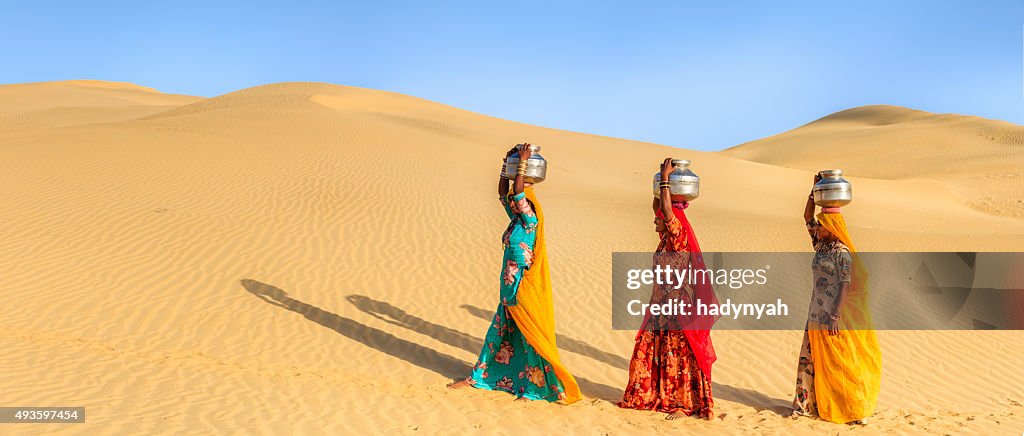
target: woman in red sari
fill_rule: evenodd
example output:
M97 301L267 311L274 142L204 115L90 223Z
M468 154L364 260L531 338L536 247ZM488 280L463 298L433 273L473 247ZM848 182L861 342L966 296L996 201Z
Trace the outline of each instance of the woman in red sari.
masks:
M716 357L710 337L710 329L717 318L709 316L651 316L647 313L637 337L629 368L629 379L622 400L617 403L619 407L643 410L653 410L668 413L667 420L694 415L710 420L714 418L711 378L711 366ZM663 183L654 204L656 229L661 237L655 257L655 262L662 265L669 264L674 269L704 269L705 265L697 240L684 212L688 206L687 202L672 202L668 185ZM695 299L705 304L718 304L710 283L687 283L677 289L675 285L654 285L650 303L657 304L672 300L684 300L694 307ZM672 159L668 157L661 166L662 181L666 181L673 168Z

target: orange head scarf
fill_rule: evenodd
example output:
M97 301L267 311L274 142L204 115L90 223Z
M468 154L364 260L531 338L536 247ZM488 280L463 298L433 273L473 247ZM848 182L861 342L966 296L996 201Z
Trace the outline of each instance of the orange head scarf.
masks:
M868 308L868 294L867 289L868 273L853 243L844 218L839 212L822 212L816 215L819 224L825 228L847 247L851 253L852 263L850 292L846 299L846 304L841 309L840 317L843 321L844 328L860 330L874 328Z

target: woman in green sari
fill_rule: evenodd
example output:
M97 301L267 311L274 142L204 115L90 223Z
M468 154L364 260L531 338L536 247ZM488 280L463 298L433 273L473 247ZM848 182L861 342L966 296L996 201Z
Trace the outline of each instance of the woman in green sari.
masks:
M503 255L499 284L500 298L495 315L486 334L484 344L470 378L448 384L452 388L471 387L508 392L521 399L574 402L580 398L579 388L571 374L561 364L555 344L554 324L549 271L544 242L543 214L531 184L524 183L525 166L531 154L529 144L510 149L505 159L517 151L520 155L520 165L510 191L510 183L504 172L504 160L498 186L499 199L510 221L502 237Z

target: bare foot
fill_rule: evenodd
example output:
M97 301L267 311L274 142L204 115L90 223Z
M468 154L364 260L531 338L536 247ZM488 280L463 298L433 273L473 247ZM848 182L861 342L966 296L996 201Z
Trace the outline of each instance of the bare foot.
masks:
M518 397L514 400L517 401L527 401L528 399L524 397Z
M793 410L790 415L788 415L789 418L795 420L800 418L801 417L805 416L804 414L796 410Z
M679 411L667 415L665 419L668 420L673 420L688 416L686 413Z
M715 417L715 416L714 412L710 411L709 410L704 418L705 419L709 421L713 421Z
M452 382L446 385L450 389L456 389L473 386L469 378L461 380Z

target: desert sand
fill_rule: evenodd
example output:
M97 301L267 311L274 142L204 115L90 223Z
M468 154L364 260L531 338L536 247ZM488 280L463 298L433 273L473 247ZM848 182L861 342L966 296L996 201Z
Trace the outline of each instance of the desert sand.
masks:
M502 120L400 94L317 83L282 83L251 88L211 98L170 95L132 84L75 81L0 86L0 200L0 266L6 284L0 311L0 406L85 406L87 424L0 424L3 433L243 433L287 434L572 432L604 434L675 429L732 434L919 433L1019 434L1024 428L1024 332L880 331L885 371L877 412L866 428L783 418L791 401L801 331L717 331L714 388L718 419L665 421L662 414L618 409L634 333L610 329L611 252L651 250L657 245L650 211L651 177L663 157L691 158L703 191L688 212L705 251L810 251L800 214L815 170L842 167L855 187L856 201L843 211L862 251L1024 251L1024 126L970 117L931 114L896 107L864 107L841 112L792 131L715 153L570 132ZM549 163L548 180L536 188L546 216L562 360L577 376L586 398L573 405L513 401L511 395L479 390L447 390L447 381L468 375L496 305L501 233L508 222L496 199L496 178L504 151L523 140L539 144Z

